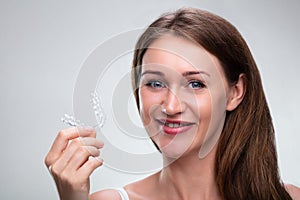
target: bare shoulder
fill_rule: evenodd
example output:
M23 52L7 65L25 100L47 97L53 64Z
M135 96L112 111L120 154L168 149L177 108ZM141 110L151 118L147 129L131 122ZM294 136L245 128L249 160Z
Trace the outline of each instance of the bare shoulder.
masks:
M294 185L290 184L285 184L285 187L288 193L289 193L293 200L300 200L300 188Z
M157 185L158 181L158 178L159 172L158 172L138 181L131 183L125 186L124 188L127 192L131 200L139 200L144 199L142 200L151 199L156 199L158 198L154 196L158 194Z
M106 199L115 200L121 200L121 197L118 191L113 189L104 189L106 190L102 190L94 193L90 195L90 200L108 200Z
M151 195L158 195L156 186L157 186L158 173L149 176L143 179L129 184L124 187L123 187L127 193L129 197L129 199L133 200L150 199L156 199L159 197L154 197ZM102 190L94 193L90 195L90 200L108 200L106 199L113 200L122 200L122 199L119 193L116 189L105 189L107 190Z

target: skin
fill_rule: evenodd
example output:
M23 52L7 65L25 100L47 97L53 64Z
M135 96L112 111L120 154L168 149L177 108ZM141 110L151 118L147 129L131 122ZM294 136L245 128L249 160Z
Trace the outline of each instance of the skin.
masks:
M199 151L202 146L210 143L210 139L223 125L226 110L232 110L239 104L243 97L244 92L243 85L243 75L235 86L229 87L226 81L223 71L217 59L206 51L200 46L182 38L168 35L157 40L152 43L144 56L143 61L142 75L139 88L140 108L140 114L145 127L149 135L162 151L165 167L159 172L143 180L126 186L130 199L221 199L215 180L214 166L215 162L216 145L210 145L209 151L203 158L199 158ZM179 120L191 123L191 127L188 131L175 135L165 134L162 130L162 125L157 123L156 119L162 119ZM203 73L184 76L185 72L200 71ZM103 192L94 194L95 199L100 199ZM205 87L199 86L198 82L205 82ZM106 190L105 194L114 193L110 190ZM162 109L167 109L163 113ZM216 121L211 123L211 119Z
M141 99L141 104L140 113L146 129L148 133L157 135L150 135L163 152L166 157L178 159L181 155L191 151L198 153L202 153L200 157L205 157L216 143L222 130L226 114L226 106L229 96L230 90L226 81L220 65L217 59L198 45L194 44L183 39L169 35L155 41L150 47L144 56L139 98ZM193 124L188 132L171 137L164 134L158 134L161 127L156 121L161 119L178 120ZM161 87L147 87L148 81L154 81ZM161 109L166 109L166 113L161 113ZM158 71L162 75L153 74Z
M103 147L103 142L96 140L96 134L95 130L72 127L59 132L52 146L45 159L45 163L48 168L51 166L49 170L52 175L57 187L59 195L62 200L89 200L89 192L90 186L89 177L96 168L102 165L102 160L98 157L100 154L99 149ZM88 159L91 155L95 158Z
M217 200L221 199L215 180L215 160L217 141L223 125L226 111L234 110L242 100L244 95L244 75L240 76L239 80L235 85L229 86L217 58L207 52L200 46L182 38L170 35L166 35L152 43L144 56L143 61L142 75L139 88L140 108L140 115L149 136L160 148L164 161L164 166L162 170L142 180L130 184L124 187L129 195L130 200L165 199L183 200L204 199ZM89 195L89 176L96 168L102 165L102 160L97 156L101 155L99 151L103 146L103 142L97 140L95 131L91 129L81 129L72 128L61 131L58 135L45 159L45 163L47 167L51 166L51 172L56 183L61 200L82 200L86 199L95 200L107 199L122 200L117 191L112 189L100 191ZM188 122L189 128L181 133L173 135L166 134L163 124L158 123L157 119L178 120ZM287 189L295 199L299 199L300 189L288 184ZM205 73L189 75L183 75L191 71L200 71ZM96 157L89 160L89 156ZM204 83L205 87L198 83Z
M285 185L286 189L292 198L294 200L300 200L300 188L297 187L291 184L287 184Z

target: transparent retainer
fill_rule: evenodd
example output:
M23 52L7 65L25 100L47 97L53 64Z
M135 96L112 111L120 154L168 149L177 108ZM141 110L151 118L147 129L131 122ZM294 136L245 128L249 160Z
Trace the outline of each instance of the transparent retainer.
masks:
M99 127L103 127L105 123L105 114L101 105L100 99L97 92L95 91L90 94L90 100L95 116L97 123L97 124L93 126L94 128ZM61 119L62 122L70 126L85 126L85 124L81 122L73 116L72 115L64 114L64 115Z

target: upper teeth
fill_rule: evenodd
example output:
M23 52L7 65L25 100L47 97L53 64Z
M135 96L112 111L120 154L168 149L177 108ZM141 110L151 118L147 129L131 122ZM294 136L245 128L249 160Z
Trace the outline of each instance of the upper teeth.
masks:
M177 123L165 123L165 125L172 128L176 128L181 126L181 124Z

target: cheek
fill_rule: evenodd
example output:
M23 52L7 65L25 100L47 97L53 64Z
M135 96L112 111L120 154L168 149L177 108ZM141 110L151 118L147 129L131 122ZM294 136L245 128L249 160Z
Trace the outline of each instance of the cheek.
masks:
M212 105L211 98L209 94L209 93L205 94L200 95L202 96L196 97L196 102L191 105L194 116L195 115L199 122L203 122L207 120L210 120L211 116L211 109Z
M202 144L201 148L199 152L199 156L200 158L204 158L213 148L218 141L219 138L223 129L223 127L226 115L226 94L223 89L224 88L220 88L212 90L211 89L210 97L211 95L210 102L210 106L207 117L209 117L208 121L205 124L205 137Z
M218 121L218 119L223 118L225 113L226 113L226 109L227 99L226 91L224 86L220 86L217 91L217 89L216 88L213 92L215 93L211 93L212 99L211 98L212 110L212 117L217 119L214 121Z
M140 109L140 115L144 125L148 125L150 122L150 116L152 112L154 112L155 108L156 110L160 104L161 100L161 95L159 94L155 94L148 91L147 88L142 87L139 91Z
M140 89L139 94L140 107L139 109L141 118L145 126L145 123L146 125L149 117L149 114L148 110L149 104L148 100L149 100L146 93L142 90L144 89Z
M212 111L212 102L209 94L206 94L204 97L202 94L202 97L197 99L197 102L193 110L194 110L194 115L198 116L197 117L198 122L198 126L197 131L195 137L196 138L195 142L198 143L202 144L203 141L206 136L210 125L211 125Z

